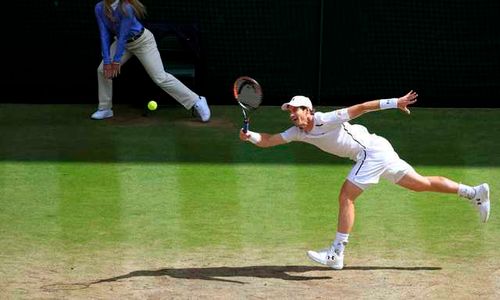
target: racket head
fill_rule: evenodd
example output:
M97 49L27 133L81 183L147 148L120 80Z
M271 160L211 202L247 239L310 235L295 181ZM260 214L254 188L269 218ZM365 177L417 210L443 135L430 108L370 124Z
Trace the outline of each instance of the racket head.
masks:
M233 88L233 93L235 98L242 107L247 110L252 110L257 109L262 102L263 93L260 84L254 79L250 77L246 76L241 76L234 81Z

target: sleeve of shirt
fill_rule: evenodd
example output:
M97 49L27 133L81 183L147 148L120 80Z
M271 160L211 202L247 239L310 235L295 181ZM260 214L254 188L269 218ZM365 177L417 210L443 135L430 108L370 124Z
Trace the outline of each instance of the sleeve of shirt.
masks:
M288 143L298 140L298 132L299 134L298 128L294 126L295 127L291 127L285 131L281 133L280 134L284 141L285 141Z
M344 109L340 109L325 113L319 113L319 119L321 123L328 124L340 124L349 121L350 119L347 109L348 108L342 108Z
M108 29L105 25L104 20L104 13L102 5L97 4L95 8L95 13L99 30L100 36L101 48L101 52L103 59L104 64L109 64L111 63L110 52L110 34Z
M115 55L112 62L120 62L125 50L126 41L131 30L133 20L135 16L135 12L130 4L126 4L124 8L125 8L125 15L122 15L120 21L119 32L117 42L117 46Z

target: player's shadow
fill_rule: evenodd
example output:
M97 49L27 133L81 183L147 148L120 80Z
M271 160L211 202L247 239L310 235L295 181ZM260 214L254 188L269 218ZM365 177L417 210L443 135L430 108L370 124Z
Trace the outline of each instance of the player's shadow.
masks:
M246 283L240 280L230 279L235 277L239 278L244 277L277 279L297 281L320 280L331 279L331 276L325 276L299 275L296 273L304 273L316 271L327 272L328 275L332 275L332 272L339 272L327 267L315 266L249 266L245 267L217 267L195 268L166 268L155 270L140 270L117 276L94 281L83 284L75 284L75 285L88 287L92 285L103 283L113 282L134 277L151 277L167 276L180 279L194 279L226 282L231 283L244 284ZM383 270L406 271L432 271L441 270L441 267L396 267L392 266L388 267L380 266L347 266L342 270L347 271L362 271Z
M327 267L315 266L248 266L246 267L217 267L195 268L166 268L155 270L139 270L113 277L101 279L93 281L76 283L58 283L42 286L41 288L46 291L86 289L93 285L104 283L116 282L125 279L136 277L155 277L168 276L172 278L183 279L193 279L215 281L240 284L246 284L246 282L240 280L230 279L235 277L264 278L297 281L320 280L333 279L329 276L308 276L298 275L296 274L316 271L327 272L330 276L334 272L339 272ZM375 270L414 271L437 271L443 269L440 267L399 267L391 266L387 267L383 266L347 266L340 272L351 271L371 271Z
M440 267L397 267L393 266L389 267L381 266L346 266L342 269L345 270L355 270L366 271L381 270L385 270L406 271L435 271L442 270L442 268Z
M331 279L329 276L303 276L292 273L304 273L314 271L329 271L329 268L316 266L248 266L246 267L217 267L195 268L165 268L157 270L141 270L130 272L130 273L114 277L95 281L95 283L113 282L123 279L134 277L161 276L167 276L180 279L197 279L215 281L219 281L242 284L246 282L227 278L238 277L273 278L276 279L300 281L310 280Z

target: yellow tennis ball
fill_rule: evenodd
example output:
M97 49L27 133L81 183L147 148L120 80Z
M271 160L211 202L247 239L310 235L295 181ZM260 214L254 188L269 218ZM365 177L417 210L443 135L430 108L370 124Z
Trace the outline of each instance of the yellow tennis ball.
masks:
M157 105L158 106L156 101L152 100L150 101L149 101L147 106L149 110L151 110L152 111L157 109Z

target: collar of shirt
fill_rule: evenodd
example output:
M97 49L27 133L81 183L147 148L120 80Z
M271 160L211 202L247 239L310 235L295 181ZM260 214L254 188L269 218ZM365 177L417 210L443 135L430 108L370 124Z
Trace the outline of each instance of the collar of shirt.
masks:
M117 6L118 8L119 0L114 1L111 5L111 8L114 10L116 10Z

